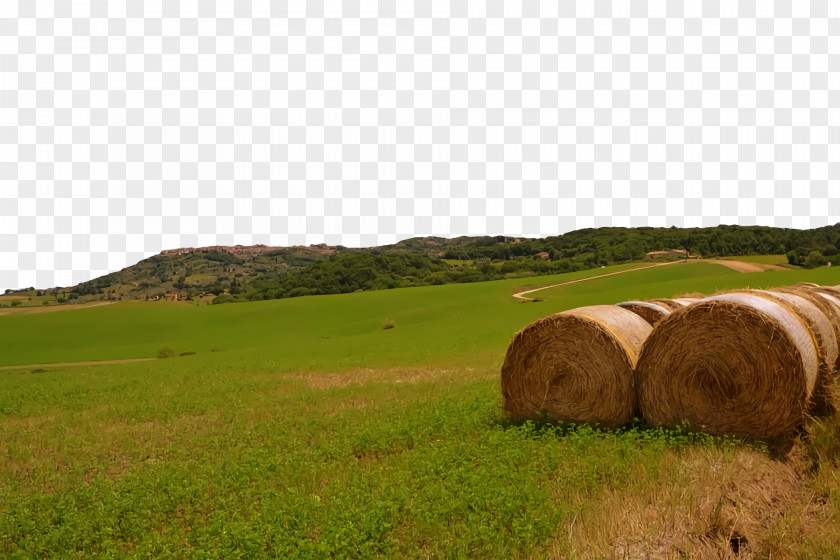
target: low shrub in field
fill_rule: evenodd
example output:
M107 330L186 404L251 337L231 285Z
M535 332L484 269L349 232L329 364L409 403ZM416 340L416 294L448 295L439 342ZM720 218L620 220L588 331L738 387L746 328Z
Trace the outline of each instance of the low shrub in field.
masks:
M384 330L392 329L396 327L396 323L392 320L390 319L385 319L382 323L381 328Z
M157 356L159 359L163 359L173 357L176 355L175 351L169 347L165 346L159 350Z
M196 353L195 351L186 351L181 353L180 352L180 356L185 356L197 354Z

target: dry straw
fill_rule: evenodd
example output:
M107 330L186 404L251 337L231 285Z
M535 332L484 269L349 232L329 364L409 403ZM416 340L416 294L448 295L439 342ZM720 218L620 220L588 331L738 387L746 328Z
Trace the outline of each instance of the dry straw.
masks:
M636 381L639 411L647 421L654 424L675 425L687 420L710 434L727 434L772 439L788 437L802 424L817 379L819 363L816 342L810 331L800 318L778 303L750 294L731 293L706 298L673 313L657 325L646 342L636 367Z
M616 304L617 305L634 313L646 321L652 326L656 324L671 313L670 309L660 304L643 301L629 301Z
M501 383L505 409L514 420L523 420L544 417L553 420L598 424L607 427L619 427L633 419L635 408L635 394L633 372L642 346L651 329L648 323L632 312L616 306L600 305L574 309L547 317L528 326L518 333L510 345L502 369Z

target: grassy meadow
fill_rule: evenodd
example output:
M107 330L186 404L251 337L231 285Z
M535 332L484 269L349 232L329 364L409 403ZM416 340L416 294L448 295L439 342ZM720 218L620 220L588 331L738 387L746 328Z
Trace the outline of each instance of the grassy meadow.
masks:
M545 315L577 306L743 287L766 287L806 281L840 285L840 269L828 268L743 274L708 262L657 267L543 290L530 295L544 301L524 303L511 297L516 292L631 268L627 265L550 277L424 287L213 306L130 303L39 314L0 316L0 366L155 357L162 347L172 348L176 357L128 364L81 367L29 366L0 371L0 556L11 558L386 558L536 558L739 557L840 558L840 446L834 421L824 421L782 461L757 445L635 425L621 431L602 431L584 427L508 423L502 414L498 372L509 341L517 330Z

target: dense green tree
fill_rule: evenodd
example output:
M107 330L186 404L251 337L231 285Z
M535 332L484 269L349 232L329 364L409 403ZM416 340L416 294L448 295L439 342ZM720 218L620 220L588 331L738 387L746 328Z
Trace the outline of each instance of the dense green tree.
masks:
M803 265L806 268L814 268L825 265L826 260L820 252L816 251L811 251L805 259Z

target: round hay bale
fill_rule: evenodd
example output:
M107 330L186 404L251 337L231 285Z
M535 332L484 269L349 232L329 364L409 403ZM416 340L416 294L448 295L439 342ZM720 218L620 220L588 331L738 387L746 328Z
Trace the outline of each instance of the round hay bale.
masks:
M810 289L824 294L829 295L836 299L840 299L840 289L832 286L817 286Z
M695 303L701 300L698 298L681 297L683 298L674 298L672 301L679 305L679 306L684 307Z
M778 303L751 294L729 293L706 298L672 314L657 325L646 342L636 367L636 384L639 410L644 418L652 424L677 425L686 420L710 434L725 434L774 439L789 436L802 424L818 375L818 353L814 338L804 323L793 313Z
M798 295L808 300L821 309L828 318L834 328L839 347L840 345L840 295L835 295L827 291L821 291L816 288L823 288L819 286L814 287L800 284L795 286L775 288L771 291L789 293ZM835 364L833 377L836 380L840 371L840 349Z
M665 317L671 313L671 310L661 305L644 301L629 301L616 304L617 305L634 313L646 321L652 326L656 324Z
M796 290L802 291L803 290L811 292L821 293L829 295L836 299L840 299L840 288L833 286L824 286L812 283L803 282L792 286L786 286L778 288L774 288L773 291L782 290L787 290L791 291Z
M830 302L835 308L840 309L840 294L835 294L831 292L821 291L817 291L818 295L824 299Z
M655 299L647 300L648 303L652 303L666 308L671 311L675 311L685 306L671 299L667 298L659 298Z
M617 306L599 305L574 309L544 318L526 327L515 336L507 351L500 376L505 409L513 420L545 419L595 424L610 428L622 426L632 420L635 412L635 395L633 371L643 344L651 329L647 322L632 312Z
M793 286L786 286L771 288L768 291L776 293L786 293L796 295L809 301L820 309L834 325L838 339L838 343L840 343L840 298L828 291L819 290L820 286L812 286L801 284Z
M821 291L817 291L814 287L802 284L794 286L786 286L774 288L767 290L776 293L786 293L796 295L807 300L819 308L828 319L833 326L838 343L840 346L840 298L826 292ZM840 356L838 356L838 361L837 366L840 367Z
M832 414L837 408L832 390L833 380L838 358L838 341L836 328L823 309L811 301L801 293L765 291L761 290L744 290L739 293L746 293L769 299L784 306L802 319L808 327L816 340L818 350L819 368L817 383L811 398L811 413L816 415L825 416ZM835 326L840 327L840 323Z

